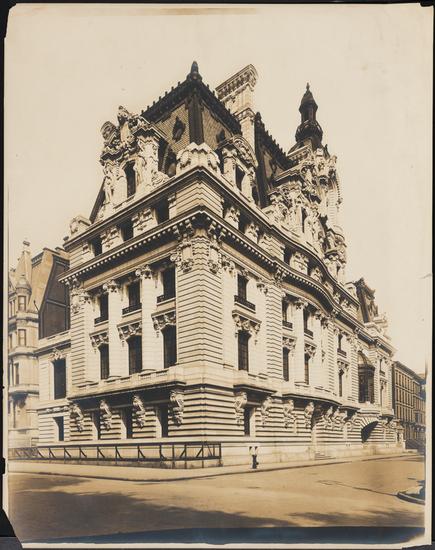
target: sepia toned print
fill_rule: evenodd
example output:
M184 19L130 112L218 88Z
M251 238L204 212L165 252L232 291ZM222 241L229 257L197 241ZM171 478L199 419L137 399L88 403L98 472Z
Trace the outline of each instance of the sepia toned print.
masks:
M261 77L253 57L212 87L203 76L213 69L190 60L188 66L173 62L152 79L160 94L136 109L118 104L129 98L123 94L112 106L110 120L95 120L93 134L99 131L99 175L87 216L74 213L65 224L68 234L35 254L25 239L16 265L9 257L7 384L8 515L21 542L112 544L239 543L403 545L425 540L426 474L426 395L430 378L427 361L416 370L402 362L371 280L363 271L350 277L352 249L342 219L346 206L346 182L340 179L336 151L326 143L321 118L323 101L313 84L298 85L294 137L282 148L257 105L256 93ZM353 224L383 224L360 213ZM62 203L62 177L52 204ZM84 180L76 183L76 193L89 193ZM272 87L281 85L281 75L276 73ZM328 110L344 117L336 103ZM145 22L158 16L142 13ZM214 14L221 20L233 14Z

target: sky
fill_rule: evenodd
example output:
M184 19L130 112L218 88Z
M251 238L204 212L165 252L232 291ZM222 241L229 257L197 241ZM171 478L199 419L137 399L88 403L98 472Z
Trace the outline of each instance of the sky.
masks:
M421 8L418 4L382 5L195 6L165 5L20 5L10 11L6 41L5 109L5 182L6 226L9 248L9 265L15 265L25 239L29 239L34 256L44 247L61 246L72 218L79 214L89 216L103 178L99 157L102 148L101 125L107 120L115 121L119 104L134 112L139 112L188 75L192 61L197 60L203 80L213 88L246 65L253 64L260 75L255 90L255 106L270 133L286 152L294 143L294 134L300 120L298 107L308 81L318 106L317 117L330 153L337 155L342 194L341 221L348 247L347 280L363 278L374 291L380 312L386 311L396 358L417 372L423 372L431 354L431 229L432 179L432 8Z

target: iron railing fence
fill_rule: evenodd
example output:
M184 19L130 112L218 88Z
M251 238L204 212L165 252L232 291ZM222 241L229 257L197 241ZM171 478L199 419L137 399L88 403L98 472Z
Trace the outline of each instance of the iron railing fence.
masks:
M75 461L98 462L108 462L117 464L128 463L135 463L139 465L157 465L168 468L174 468L182 462L187 469L189 463L201 460L203 468L206 461L215 460L220 466L222 462L222 446L220 442L165 442L160 443L102 443L64 444L43 445L36 447L19 447L9 449L9 460L55 461L68 462Z

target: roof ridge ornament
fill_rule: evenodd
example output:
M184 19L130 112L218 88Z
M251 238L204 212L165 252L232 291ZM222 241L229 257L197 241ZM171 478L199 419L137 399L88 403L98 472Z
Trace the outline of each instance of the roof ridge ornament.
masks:
M193 81L193 80L202 81L202 77L199 73L199 69L197 61L193 61L191 67L190 73L187 75L187 79Z

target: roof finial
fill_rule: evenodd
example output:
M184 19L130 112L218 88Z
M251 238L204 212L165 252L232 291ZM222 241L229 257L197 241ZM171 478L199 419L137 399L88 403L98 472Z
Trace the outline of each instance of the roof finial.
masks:
M187 75L187 79L192 81L193 80L198 80L198 81L202 80L202 79L199 73L198 63L195 61L193 61L189 75Z
M307 82L306 86L306 90L309 91L310 87L309 83Z

